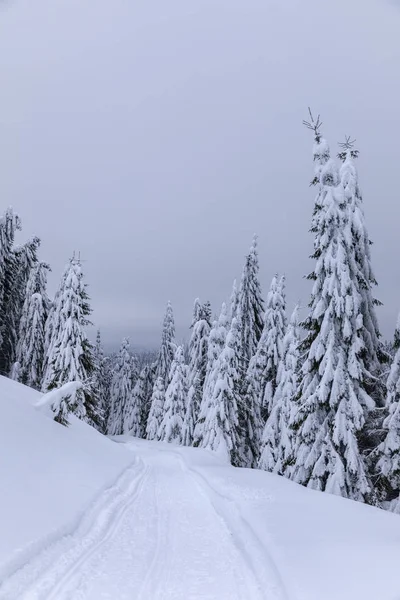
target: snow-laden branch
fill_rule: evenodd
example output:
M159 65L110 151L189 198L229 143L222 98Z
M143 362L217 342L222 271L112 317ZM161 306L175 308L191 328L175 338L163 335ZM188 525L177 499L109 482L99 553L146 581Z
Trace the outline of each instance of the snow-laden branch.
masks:
M69 413L74 412L75 407L79 402L77 395L83 388L83 383L79 381L65 383L62 387L52 390L45 394L36 402L35 406L39 408L45 409L46 407L50 408L54 416L54 420L66 426L68 425L68 417Z

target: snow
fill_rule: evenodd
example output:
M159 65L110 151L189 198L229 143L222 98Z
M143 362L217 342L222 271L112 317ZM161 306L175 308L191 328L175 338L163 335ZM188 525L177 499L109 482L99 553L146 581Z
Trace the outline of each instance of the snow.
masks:
M307 489L279 476L257 470L232 468L222 457L204 449L183 447L120 436L111 441L72 417L70 428L62 427L33 406L41 395L12 381L0 378L0 480L3 486L0 501L0 600L197 600L395 600L400 597L398 566L400 562L400 516L359 503Z
M0 511L0 582L11 572L25 562L47 543L69 529L101 490L113 483L118 476L133 460L133 456L70 414L70 426L66 428L53 421L51 415L32 405L41 401L41 394L11 380L0 376L0 480L1 484Z

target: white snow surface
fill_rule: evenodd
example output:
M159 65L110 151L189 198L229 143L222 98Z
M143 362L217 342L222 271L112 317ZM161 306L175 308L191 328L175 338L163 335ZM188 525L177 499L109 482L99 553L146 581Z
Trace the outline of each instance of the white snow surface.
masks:
M33 406L41 395L12 381L0 377L0 600L7 600L344 600L400 600L400 517L359 503L306 489L281 477L263 471L233 468L212 452L195 448L185 448L123 436L108 440L87 425L72 418L70 427L64 428Z

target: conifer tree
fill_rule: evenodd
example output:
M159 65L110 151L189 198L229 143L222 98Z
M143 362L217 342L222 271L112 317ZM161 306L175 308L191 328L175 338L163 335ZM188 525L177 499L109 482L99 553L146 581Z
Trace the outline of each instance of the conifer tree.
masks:
M209 302L205 305L201 305L200 301L196 298L194 309L192 325L192 333L189 345L189 361L187 381L188 393L187 404L187 408L184 421L182 440L184 445L191 445L193 441L194 431L195 426L198 417L207 367L208 339L210 332L210 325L209 321L210 315Z
M260 340L257 351L251 360L248 369L241 387L241 401L239 405L239 416L241 444L243 459L243 466L250 468L256 467L258 463L263 425L263 420L261 414L261 408L263 372L265 367L265 355L263 354L264 348L261 344Z
M47 371L44 377L45 392L54 389L70 382L82 382L83 387L79 394L83 408L79 410L79 416L92 425L100 426L101 417L98 402L97 392L94 387L93 382L95 371L95 363L93 347L89 341L85 329L90 324L89 317L91 310L84 280L80 260L72 259L65 269L54 309L53 319L52 342L48 349L47 366Z
M234 317L226 339L224 348L218 360L218 365L216 381L212 396L208 406L202 431L202 435L199 441L199 446L215 451L225 457L234 465L241 465L243 461L240 451L240 439L238 413L238 404L240 400L240 356L241 334L237 318Z
M400 503L400 314L399 316L395 332L394 343L394 347L396 351L387 381L387 392L386 405L388 414L383 423L383 428L385 435L375 454L378 458L375 471L378 480L377 485L384 500L390 500L398 499Z
M182 432L182 445L189 446L193 444L195 433L195 428L200 410L203 388L200 379L200 375L197 374L192 382L187 394L187 403Z
M230 299L229 312L230 320L232 320L237 314L239 298L239 292L236 279L235 279L233 283L231 296Z
M277 385L278 368L282 357L283 343L286 326L286 319L285 312L286 308L285 289L285 277L280 277L279 280L277 275L273 278L268 295L262 337L263 352L265 353L265 358L266 364L263 372L261 408L261 413L265 423L267 418L272 410L273 399Z
M164 414L165 386L163 377L160 376L156 378L151 399L151 405L146 427L146 439L153 440L157 439L158 433Z
M141 435L144 439L146 436L146 431L151 405L152 396L155 380L155 371L156 367L155 364L146 364L143 368L140 374L141 383L140 386L141 421Z
M288 475L290 471L290 464L293 459L293 440L294 432L291 425L296 409L296 399L298 387L300 360L299 346L300 342L299 329L298 306L296 306L289 323L283 342L283 349L281 361L278 368L277 387L274 395L272 411L266 423L263 434L262 445L259 467L266 470Z
M149 437L149 435L154 436L160 426L163 415L163 411L161 407L165 398L165 392L169 382L169 376L171 371L171 367L176 349L175 338L175 327L173 313L171 303L168 302L163 324L161 345L157 361L155 376L155 381L151 403L155 402L154 411L152 405L149 412L149 422L146 428L148 439L156 439L153 437ZM163 386L157 381L160 377L163 382ZM164 389L164 398L161 397L161 394Z
M175 338L175 326L173 312L171 303L168 302L163 324L161 347L157 364L156 377L162 377L166 386L169 382L168 379L176 349Z
M42 262L38 262L31 271L26 289L26 294L19 326L18 342L16 350L16 362L13 369L13 378L29 386L39 390L41 387L43 371L45 334L45 326L49 311L50 305L46 290L47 280L47 273L50 267Z
M145 437L148 417L150 407L149 403L151 398L153 384L152 369L151 365L145 365L141 371L133 387L131 399L128 405L126 419L126 430L136 437Z
M365 423L365 411L375 406L366 389L367 372L363 360L365 349L363 331L362 296L355 266L354 242L351 229L352 221L349 214L347 201L339 182L337 168L330 156L328 144L320 135L320 122L308 124L315 132L314 156L315 166L314 183L319 184L311 229L315 235L314 250L315 268L309 278L314 281L309 314L303 325L308 333L301 346L306 355L299 388L299 408L293 420L293 425L296 429L296 459L292 476L296 481L314 489L326 491L361 501L371 501L371 488L360 453L358 437Z
M207 356L206 372L201 401L197 420L193 436L193 446L199 446L203 435L203 428L206 416L213 396L216 379L218 375L218 361L225 344L226 338L230 323L230 321L225 303L223 303L218 321L214 321L213 325L209 334Z
M142 412L142 408L141 404L142 400L140 385L141 381L139 376L134 386L131 395L126 404L124 423L124 432L135 437L141 437L142 427L141 420Z
M175 357L171 367L170 382L165 394L165 401L163 409L163 416L157 436L160 441L173 442L178 444L182 444L182 435L183 423L186 407L187 384L186 381L186 368L184 362L183 347L179 346L176 351Z
M354 161L358 156L360 152L353 147L354 142L347 138L345 143L341 144L341 151L338 157L343 161L340 170L340 183L343 188L349 216L349 228L354 249L355 268L360 285L361 303L361 310L363 317L363 326L362 333L365 349L364 363L366 368L371 375L376 377L382 362L387 362L389 358L386 353L380 340L381 335L379 329L375 306L383 304L373 297L373 289L377 284L371 264L371 253L370 249L372 244L369 237L365 222L362 197L358 182L358 174Z
M241 323L241 354L243 362L243 369L247 370L249 362L256 352L258 342L261 336L263 328L264 304L261 293L261 289L258 276L259 272L259 265L257 247L257 237L254 236L252 246L249 253L246 258L240 285L235 315L240 317ZM235 301L233 292L232 305L232 309L234 310Z
M9 359L5 345L5 339L7 336L7 314L6 309L12 289L10 286L9 277L10 270L14 265L14 255L13 248L16 231L22 228L19 217L13 211L10 207L0 219L0 374L8 374L8 370L7 366Z
M107 431L109 435L119 435L124 433L124 429L127 403L130 401L132 393L132 363L129 351L130 347L129 339L124 337L118 355L112 380L110 396L111 397L110 408L110 412L108 422Z
M140 392L140 387L141 383L140 378L140 374L138 371L138 362L135 356L131 356L131 388L132 392L125 405L124 426L124 433L128 433L135 437L141 437L142 425L141 421L142 413L142 405L141 407L142 398Z
M275 276L272 281L270 290L267 299L267 306L264 318L264 325L262 334L257 346L256 352L250 361L242 387L242 401L239 407L239 417L245 466L254 467L258 464L262 433L269 412L269 408L272 403L270 399L276 388L278 367L282 355L283 339L285 331L285 311L284 278L279 279Z
M107 425L110 409L110 396L112 377L109 358L104 356L104 351L102 343L100 330L98 330L96 336L96 343L94 349L94 360L95 364L94 383L94 387L97 391L100 412L102 417L99 429L102 433L107 433Z
M19 221L12 218L12 213L7 212L6 217L5 229L11 230L11 238L7 241L12 242L6 257L4 268L2 317L1 325L2 339L0 350L0 372L9 375L16 358L16 352L20 322L25 299L26 289L31 270L37 262L37 251L40 244L39 238L35 237L21 246L13 247L13 224L19 225Z

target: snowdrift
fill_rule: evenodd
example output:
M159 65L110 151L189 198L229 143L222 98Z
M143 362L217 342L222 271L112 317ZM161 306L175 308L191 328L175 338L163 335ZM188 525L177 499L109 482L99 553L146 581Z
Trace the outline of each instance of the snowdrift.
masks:
M104 593L113 598L132 588L130 597L155 598L169 590L169 597L186 599L189 586L193 592L190 598L207 598L255 600L266 598L286 600L400 600L400 516L345 499L309 490L285 479L262 471L233 468L217 455L208 451L134 439L128 435L115 438L116 444L73 417L68 428L55 423L47 413L35 406L41 395L8 379L0 378L0 584L6 580L1 598L14 600L36 598L34 591L47 584L54 598L85 597L96 600ZM249 584L248 593L225 594L232 570ZM89 580L92 587L82 597L78 593ZM229 573L219 571L217 559L229 569Z
M124 468L132 462L135 457L122 446L115 444L84 423L73 417L68 428L60 425L34 405L40 399L41 394L11 380L0 377L0 581L22 565L43 547L63 533L68 533L99 492L113 483Z
M377 508L329 494L310 490L285 478L259 470L233 468L211 452L189 448L175 448L174 452L180 455L183 465L194 475L199 487L208 497L234 535L238 534L243 546L245 556L266 580L264 590L273 582L280 591L275 597L293 600L400 600L400 516ZM138 440L129 444L136 446L135 451L148 442Z

